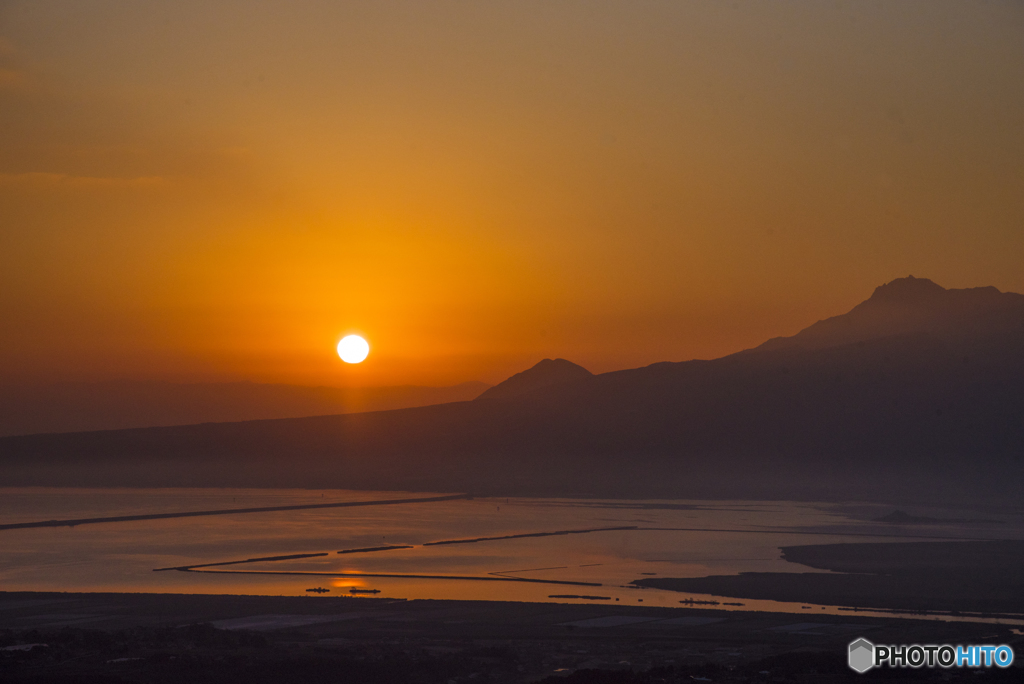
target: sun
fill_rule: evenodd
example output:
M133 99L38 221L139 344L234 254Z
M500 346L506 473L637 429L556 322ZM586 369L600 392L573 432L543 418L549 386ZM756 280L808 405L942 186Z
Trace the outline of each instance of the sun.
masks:
M337 344L337 352L340 358L345 362L351 364L358 364L365 360L369 352L369 346L366 340L357 335L347 335Z

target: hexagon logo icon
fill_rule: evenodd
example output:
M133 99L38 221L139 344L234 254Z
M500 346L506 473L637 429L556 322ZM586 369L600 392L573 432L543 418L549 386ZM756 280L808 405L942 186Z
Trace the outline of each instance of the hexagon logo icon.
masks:
M848 657L848 663L850 668L859 673L864 673L873 667L874 662L874 645L870 642L863 638L859 638L849 644Z

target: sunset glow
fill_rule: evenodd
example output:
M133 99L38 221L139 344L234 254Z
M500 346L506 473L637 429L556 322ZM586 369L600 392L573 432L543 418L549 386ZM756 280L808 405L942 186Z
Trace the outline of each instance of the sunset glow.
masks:
M549 355L569 358L596 372L728 354L798 330L860 301L877 284L914 272L953 288L984 282L1009 291L1024 291L1024 200L1020 194L1024 100L1020 5L932 2L885 4L653 2L642 4L382 2L368 3L183 2L128 4L111 13L86 11L66 0L45 0L0 8L0 308L0 375L22 382L101 381L114 378L368 385L495 383ZM357 372L341 378L331 344L339 324L356 324L389 343Z

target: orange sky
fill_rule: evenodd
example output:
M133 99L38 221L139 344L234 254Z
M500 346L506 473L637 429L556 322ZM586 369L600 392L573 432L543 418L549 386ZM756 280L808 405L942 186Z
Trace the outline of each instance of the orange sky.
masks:
M452 384L473 379L496 382L544 357L562 356L599 371L730 353L847 310L883 282L912 273L950 287L985 285L1024 292L1024 5L1018 2L678 2L195 1L6 0L0 14L0 380L110 379L247 380L329 385ZM371 357L358 368L340 363L333 347L348 332L360 332L372 343Z

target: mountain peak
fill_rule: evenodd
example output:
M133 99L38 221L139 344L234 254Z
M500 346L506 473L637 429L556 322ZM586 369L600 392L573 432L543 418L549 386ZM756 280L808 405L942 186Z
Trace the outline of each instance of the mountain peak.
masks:
M1005 293L991 286L962 289L947 289L928 279L910 276L896 279L876 288L870 298L860 303L847 313L820 321L790 337L771 339L758 348L768 350L788 348L819 349L907 334L938 334L955 337L983 334L1018 325L1024 315L1024 295Z
M867 302L886 303L918 304L937 299L947 292L945 288L926 278L916 278L911 275L905 278L899 278L876 288Z
M477 399L512 399L543 388L563 383L577 381L592 377L592 373L583 367L564 359L544 359L532 367L511 377L482 393Z

